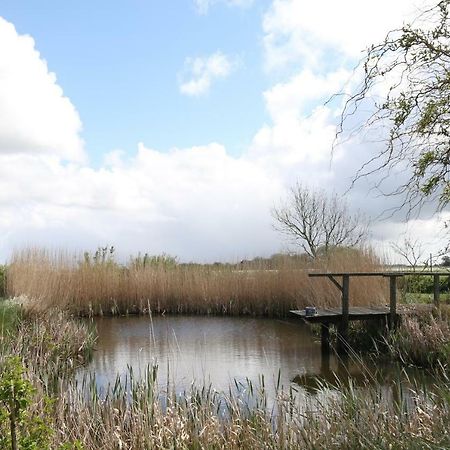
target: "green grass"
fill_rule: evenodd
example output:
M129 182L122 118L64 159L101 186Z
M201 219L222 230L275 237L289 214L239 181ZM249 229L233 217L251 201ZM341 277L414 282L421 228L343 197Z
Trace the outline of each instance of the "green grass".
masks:
M420 303L429 304L433 303L434 299L433 294L425 293L406 293L402 299L402 303L411 304ZM440 293L440 303L446 303L450 304L450 293Z
M8 333L13 331L18 325L21 313L20 307L11 303L9 300L0 299L0 337L4 336Z

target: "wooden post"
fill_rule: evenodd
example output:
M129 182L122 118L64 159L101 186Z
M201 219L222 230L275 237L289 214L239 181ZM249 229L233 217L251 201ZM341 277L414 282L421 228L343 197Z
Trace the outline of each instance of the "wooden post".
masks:
M434 279L434 304L435 306L439 306L440 300L440 290L439 277L438 273L433 275Z
M390 275L390 304L389 325L389 329L392 330L395 326L397 319L397 314L396 310L397 306L397 285L396 287L397 276L395 275Z
M348 274L343 276L342 283L342 317L338 327L338 335L337 348L338 352L342 353L346 353L347 349L348 328L349 322L349 284L350 278Z
M323 354L325 354L329 353L330 349L330 338L329 327L329 323L325 322L321 324L321 350Z

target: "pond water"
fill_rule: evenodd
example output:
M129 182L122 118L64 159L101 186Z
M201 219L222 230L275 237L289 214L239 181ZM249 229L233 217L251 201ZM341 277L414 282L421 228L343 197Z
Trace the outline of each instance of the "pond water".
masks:
M375 364L369 360L340 359L335 354L328 357L322 356L320 342L308 326L297 320L283 320L251 318L188 316L161 316L151 317L133 317L101 318L94 320L99 334L96 349L91 363L80 372L79 377L94 372L97 384L101 390L114 383L117 376L125 377L132 366L134 374L142 373L148 365L158 365L158 381L161 387L167 386L168 382L179 391L186 389L194 382L197 386L210 385L216 389L226 391L237 383L247 384L249 379L255 386L260 384L262 375L269 395L274 392L277 384L286 390L292 387L299 391L315 392L316 377L331 382L335 381L335 372L344 381L351 378L353 383L361 385L370 373L370 381L388 389L392 380L402 379L409 383L416 380L422 383L429 381L423 372L418 370L406 373L396 364Z

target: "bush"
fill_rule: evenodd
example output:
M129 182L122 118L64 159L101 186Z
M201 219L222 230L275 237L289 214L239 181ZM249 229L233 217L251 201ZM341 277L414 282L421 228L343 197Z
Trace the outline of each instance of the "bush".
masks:
M48 411L48 399L44 397L39 399L35 398L35 389L32 384L25 376L25 368L18 356L8 356L1 362L0 383L0 444L2 449L48 449L51 437L53 433L49 426Z
M406 292L415 293L419 293L430 294L434 292L434 276L413 275L404 278L399 286L399 287L404 288ZM450 292L450 276L441 277L439 278L440 290L442 292Z

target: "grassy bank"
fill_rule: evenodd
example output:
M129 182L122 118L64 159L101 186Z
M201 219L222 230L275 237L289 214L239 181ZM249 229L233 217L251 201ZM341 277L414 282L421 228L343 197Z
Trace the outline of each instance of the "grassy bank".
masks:
M89 359L92 353L95 341L95 331L87 323L72 319L65 313L59 310L54 310L38 313L27 311L20 306L8 301L0 301L0 324L4 325L0 329L0 360L12 355L18 355L35 374L45 374L45 378L58 379L79 366Z
M43 250L26 250L15 254L8 267L7 290L10 296L26 296L31 299L33 308L44 309L55 306L80 315L92 315L157 312L176 313L285 316L290 309L303 308L308 305L325 306L340 306L339 292L328 280L308 279L308 272L315 270L349 271L356 270L368 271L379 270L381 266L380 260L369 251L360 251L343 249L333 253L327 257L314 260L284 258L269 266L263 262L250 268L240 265L232 266L164 264L143 264L142 259L134 258L126 265L117 264L110 256L97 259L62 252L56 253ZM386 304L387 287L381 278L361 278L352 283L352 304Z
M401 323L397 330L389 335L386 341L388 350L390 355L407 364L411 364L423 367L444 366L446 370L450 373L450 307L446 306L442 306L431 313L425 314L412 314L403 318Z

